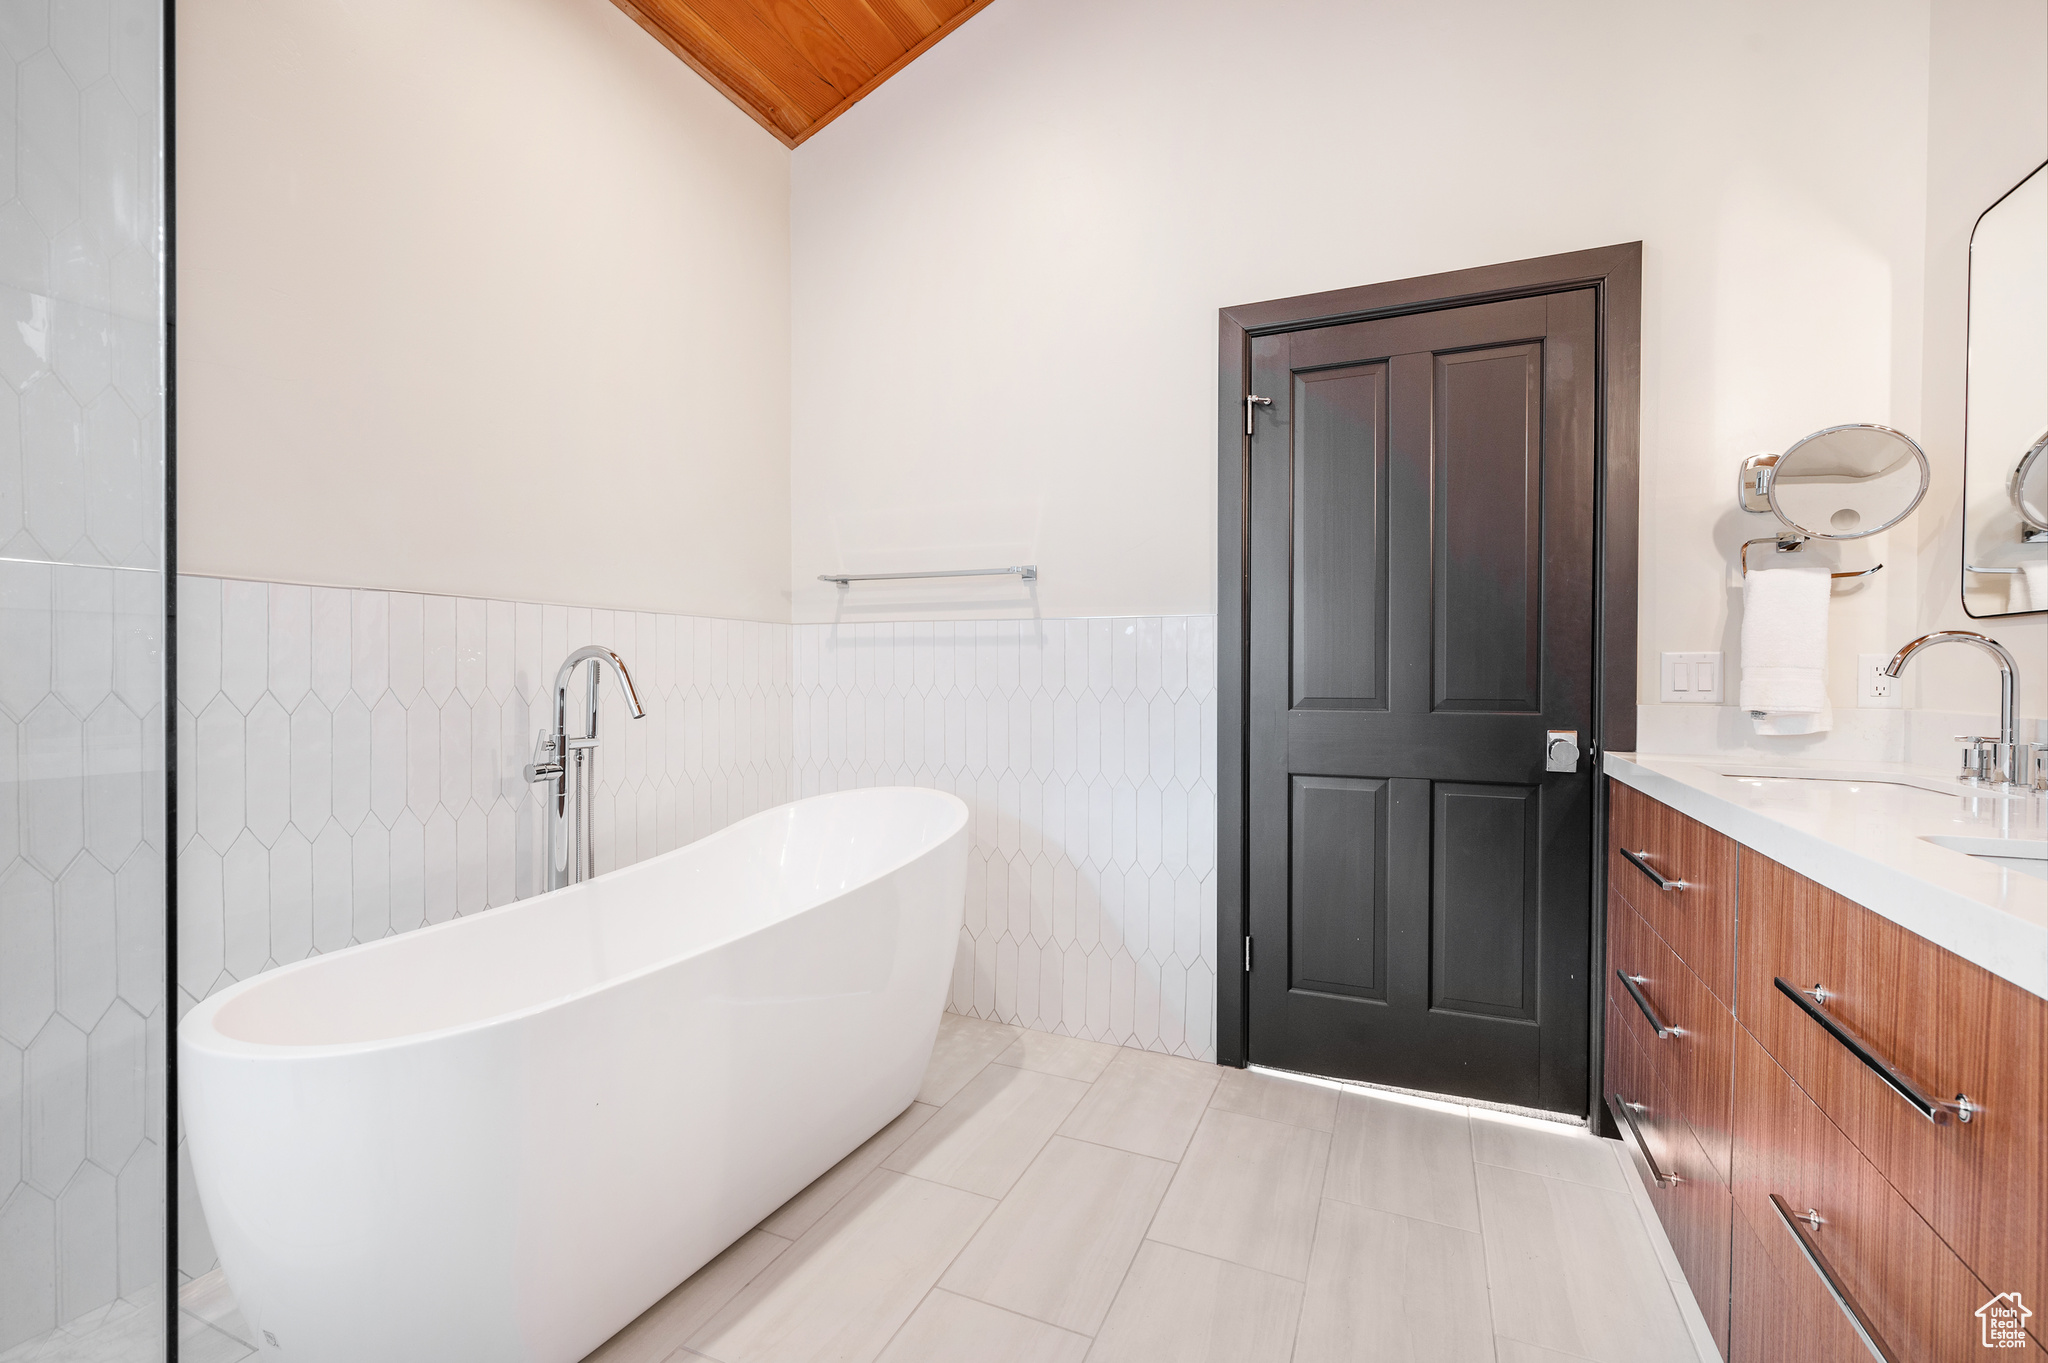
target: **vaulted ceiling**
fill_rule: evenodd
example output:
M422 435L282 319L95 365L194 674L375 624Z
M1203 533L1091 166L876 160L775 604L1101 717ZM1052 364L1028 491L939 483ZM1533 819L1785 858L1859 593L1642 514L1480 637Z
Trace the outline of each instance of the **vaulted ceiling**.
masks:
M794 147L849 108L985 6L991 0L614 0L616 5L786 145Z

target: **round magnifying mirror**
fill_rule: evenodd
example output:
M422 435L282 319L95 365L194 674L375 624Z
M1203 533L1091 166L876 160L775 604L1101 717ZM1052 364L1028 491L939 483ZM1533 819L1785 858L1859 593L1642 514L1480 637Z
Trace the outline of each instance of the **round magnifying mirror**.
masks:
M1768 503L1778 518L1798 534L1817 539L1853 539L1877 533L1899 522L1917 506L1929 486L1929 462L1917 443L1897 430L1875 424L1850 424L1823 429L1795 443L1778 458L1769 484Z
M2009 480L2008 491L2014 506L2030 530L2048 532L2048 431L2044 431L2020 459Z

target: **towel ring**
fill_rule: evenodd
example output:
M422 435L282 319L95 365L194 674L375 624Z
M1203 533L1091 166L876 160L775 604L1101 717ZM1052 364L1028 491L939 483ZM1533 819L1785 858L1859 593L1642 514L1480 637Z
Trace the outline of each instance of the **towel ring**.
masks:
M1799 551L1803 548L1804 540L1775 537L1767 537L1744 542L1739 553L1742 575L1746 576L1749 570L1747 564L1747 549L1753 545L1768 543L1776 545L1777 551L1782 553ZM1830 579L1837 580L1862 578L1881 570L1885 566L1881 563L1863 570L1830 573Z

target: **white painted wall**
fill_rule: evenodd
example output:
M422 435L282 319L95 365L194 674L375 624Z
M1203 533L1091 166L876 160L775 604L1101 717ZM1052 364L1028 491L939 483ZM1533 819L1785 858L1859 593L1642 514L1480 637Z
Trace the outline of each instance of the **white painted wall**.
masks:
M1653 700L1659 650L1737 648L1736 545L1767 530L1733 505L1737 461L1832 423L1865 419L1920 430L1929 8L1926 0L1824 0L1684 6L1597 0L1538 6L1490 0L1441 5L1349 0L1002 0L793 154L792 568L796 619L1204 613L1214 609L1216 309L1220 306L1637 239L1645 242L1642 621L1644 695ZM1817 552L1888 570L1836 603L1832 653L1837 705L1849 705L1854 653L1892 647L1922 615L1916 531ZM1026 561L1044 569L1035 598L1012 583L835 592L816 573Z
M604 0L195 0L179 7L180 565L188 573L774 620L788 618L788 152Z

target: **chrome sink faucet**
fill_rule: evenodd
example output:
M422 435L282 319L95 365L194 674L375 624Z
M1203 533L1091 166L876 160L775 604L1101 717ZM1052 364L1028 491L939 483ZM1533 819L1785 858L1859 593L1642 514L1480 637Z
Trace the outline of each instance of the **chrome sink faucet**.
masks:
M1958 736L1957 741L1964 744L1964 774L1967 779L2016 787L2041 786L2048 773L2042 746L2017 742L2017 663L2009 651L1998 642L1976 632L1947 630L1928 633L1902 647L1884 669L1885 676L1897 679L1906 663L1926 648L1945 643L1968 644L1992 656L2000 668L2000 733L1996 740L1978 736Z
M616 675L631 719L646 718L625 660L609 649L593 645L574 650L559 668L554 687L553 732L539 731L533 761L524 770L529 783L553 785L551 805L547 812L547 888L553 890L594 876L594 851L590 836L589 791L593 784L598 734L599 692L603 669L608 668ZM576 667L588 661L586 692L586 729L582 737L571 738L567 732L568 689Z

